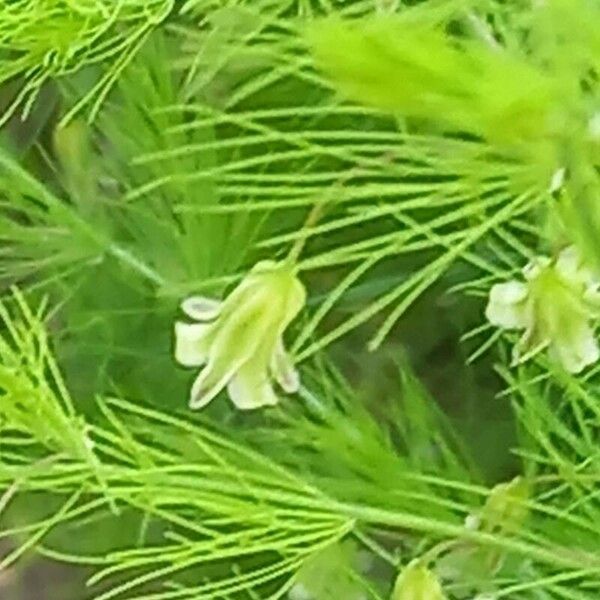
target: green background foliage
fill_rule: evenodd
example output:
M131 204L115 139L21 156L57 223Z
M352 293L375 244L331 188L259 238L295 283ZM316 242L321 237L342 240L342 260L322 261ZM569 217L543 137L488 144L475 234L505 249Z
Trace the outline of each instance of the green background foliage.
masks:
M597 367L575 378L540 354L529 364L509 368L512 337L495 330L482 315L490 285L515 277L531 258L575 242L591 262L598 261L598 137L588 135L589 120L599 113L600 9L594 0L549 0L545 3L451 0L401 3L381 0L187 0L22 0L0 2L0 124L0 283L0 595L11 600L30 600L27 587L39 576L50 600L263 599L290 598L389 598L399 568L426 556L452 600L493 592L497 598L594 600L600 587L599 402ZM181 299L193 293L223 298L260 258L281 259L301 240L300 276L310 293L306 309L286 334L302 374L302 392L259 414L238 414L224 395L199 414L185 408L193 374L174 363L172 332ZM513 505L492 502L495 485L521 475L528 489ZM550 181L560 167L567 173L562 190L550 193ZM320 220L304 222L316 205Z

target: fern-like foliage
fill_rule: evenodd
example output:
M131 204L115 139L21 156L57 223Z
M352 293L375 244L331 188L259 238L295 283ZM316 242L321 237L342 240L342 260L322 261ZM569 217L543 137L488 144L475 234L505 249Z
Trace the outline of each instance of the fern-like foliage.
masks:
M217 600L329 600L390 599L399 570L416 560L427 566L449 599L595 600L600 584L598 367L569 375L539 347L515 366L504 344L515 340L484 322L484 302L493 284L521 278L522 267L542 254L553 260L572 243L593 271L598 262L600 17L596 0L499 1L251 0L7 0L0 3L0 89L2 137L0 160L0 536L4 542L0 570L14 570L31 554L83 568L90 589L75 591L74 600ZM200 416L184 409L191 379L173 360L173 325L182 299L195 293L222 299L257 260L297 259L298 276L309 291L306 311L291 325L293 358L302 371L301 391L263 414L239 414L220 397Z

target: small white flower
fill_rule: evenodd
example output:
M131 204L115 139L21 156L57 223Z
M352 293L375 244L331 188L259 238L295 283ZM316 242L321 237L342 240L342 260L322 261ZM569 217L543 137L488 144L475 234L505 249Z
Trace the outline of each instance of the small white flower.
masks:
M294 268L288 264L263 261L256 265L223 302L197 296L186 299L181 305L182 311L196 323L176 322L175 327L175 358L180 364L190 367L204 366L191 388L190 407L194 409L204 408L225 386L232 401L237 408L245 410L276 404L278 400L271 384L275 379L286 393L295 393L299 387L299 377L291 359L284 348L283 333L305 304L306 294L304 287L297 277Z
M522 362L541 350L547 348L551 357L561 363L568 372L577 373L600 358L600 351L591 322L600 314L600 294L598 290L598 281L590 270L583 265L575 248L571 246L561 252L556 260L540 257L523 269L524 281L512 281L494 285L490 291L488 304L485 313L487 318L492 324L505 329L526 330L513 351L513 363Z

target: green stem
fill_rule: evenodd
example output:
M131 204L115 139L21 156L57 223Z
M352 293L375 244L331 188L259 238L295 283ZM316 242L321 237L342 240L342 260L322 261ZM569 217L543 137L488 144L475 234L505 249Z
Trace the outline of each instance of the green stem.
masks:
M308 238L308 230L316 224L322 215L324 204L321 202L315 204L309 213L301 230L301 234L290 250L285 260L291 264L296 264L299 257L305 245Z
M442 537L455 538L460 538L464 541L471 541L483 545L522 555L545 564L573 569L590 568L600 573L600 558L597 554L569 549L561 546L554 550L538 546L521 540L476 530L470 530L461 525L449 523L410 514L372 507L353 505L335 502L331 508L336 510L365 524L374 524L431 534Z

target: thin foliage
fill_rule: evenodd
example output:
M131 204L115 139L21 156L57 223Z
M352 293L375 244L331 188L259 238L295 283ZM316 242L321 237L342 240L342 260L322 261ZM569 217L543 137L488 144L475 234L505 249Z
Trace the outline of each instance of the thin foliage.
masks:
M488 318L493 289L508 284L532 288L531 268L554 270L565 247L576 249L593 271L598 262L598 87L600 36L598 7L593 0L549 0L545 3L447 0L402 3L393 0L87 1L21 0L0 3L2 143L0 150L0 526L0 571L16 569L34 554L83 569L88 587L73 594L98 600L239 599L398 600L415 564L452 600L484 598L593 600L600 586L600 504L598 366L570 374L552 352L553 337L519 357L510 348L523 342ZM239 413L220 397L200 416L183 409L191 380L174 362L173 325L184 298L204 293L214 308L261 259L287 261L309 292L305 308L284 335L302 377L299 392L260 414ZM546 329L558 338L570 329L558 295L531 303L524 339ZM585 328L567 342L593 335L598 312L585 312Z

